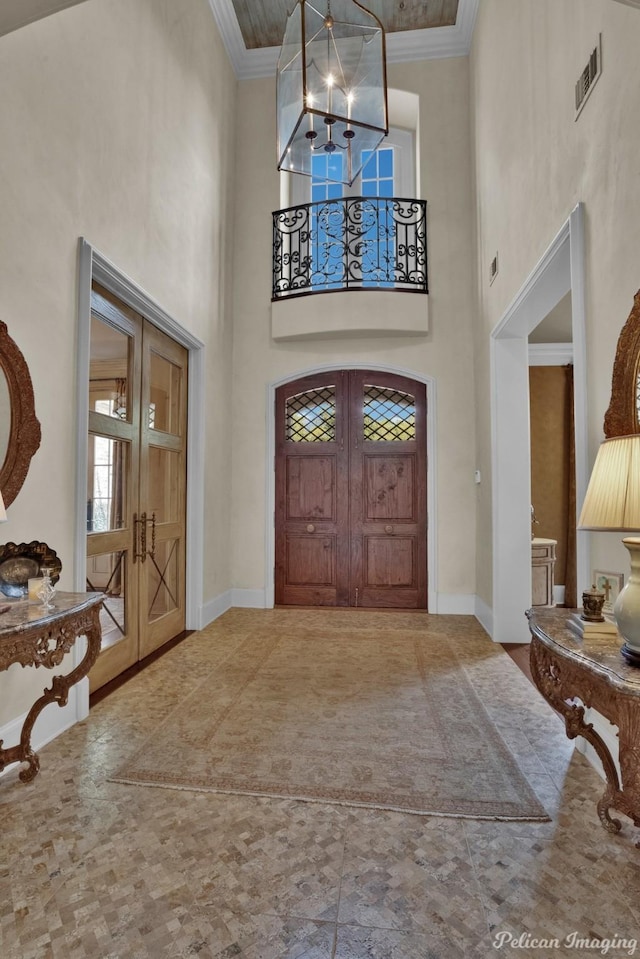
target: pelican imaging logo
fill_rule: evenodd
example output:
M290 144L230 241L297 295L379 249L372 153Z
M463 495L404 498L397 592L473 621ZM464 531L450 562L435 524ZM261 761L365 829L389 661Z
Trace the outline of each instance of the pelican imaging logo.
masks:
M492 944L494 948L499 949L506 947L515 949L540 950L545 959L553 955L551 950L570 949L575 950L577 955L588 953L595 955L616 957L625 955L632 956L636 953L637 942L636 938L625 938L617 935L600 938L593 935L584 936L575 931L570 932L562 938L554 937L535 936L528 932L517 934L506 931L501 931L496 934Z

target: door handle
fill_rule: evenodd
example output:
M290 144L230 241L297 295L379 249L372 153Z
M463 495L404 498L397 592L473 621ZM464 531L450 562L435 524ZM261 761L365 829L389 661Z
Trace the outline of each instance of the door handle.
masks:
M156 529L156 516L155 511L151 515L151 519L148 521L151 525L151 548L148 553L153 560L155 557L155 551ZM146 535L145 537L145 549L146 547Z
M155 512L152 513L150 519L147 518L147 512L142 512L139 518L135 512L133 521L134 529L134 543L133 562L135 563L139 558L141 562L145 562L147 555L151 556L152 560L155 556ZM147 525L151 523L151 549L147 550Z
M391 525L386 525L384 529L385 533L390 534L394 533L393 532L393 526Z
M311 533L315 532L315 526L312 524L308 524L306 528L307 533Z
M133 514L133 531L134 533L133 556L134 565L139 558L143 563L146 555L146 513L142 513L139 518L137 513Z

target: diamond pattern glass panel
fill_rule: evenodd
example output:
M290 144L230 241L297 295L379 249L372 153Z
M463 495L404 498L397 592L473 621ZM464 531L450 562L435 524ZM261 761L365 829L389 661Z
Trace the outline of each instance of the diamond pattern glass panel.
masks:
M328 386L321 389L309 390L286 399L286 425L285 436L286 440L296 442L331 442L335 440L336 409L335 392L335 386Z
M416 440L415 422L415 397L410 394L372 385L365 385L364 394L364 440L369 441L399 441Z

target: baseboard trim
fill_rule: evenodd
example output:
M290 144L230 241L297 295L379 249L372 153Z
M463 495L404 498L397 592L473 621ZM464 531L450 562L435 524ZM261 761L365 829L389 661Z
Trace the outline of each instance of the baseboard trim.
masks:
M489 637L493 639L493 611L480 597L476 596L474 614L476 618L480 623L487 633Z
M231 590L232 598L232 606L240 608L255 608L260 609L269 608L266 599L266 594L264 589L247 589L235 588Z
M36 720L31 737L31 746L36 753L83 718L80 714L79 697L80 690L76 687L71 687L67 704L63 708L54 703L50 703L45 707ZM11 720L0 729L0 739L3 743L5 748L10 748L20 742L20 737L23 725L29 711ZM0 774L0 779L12 771L25 768L24 763L17 764L11 763ZM84 679L80 685L87 683Z
M242 608L267 609L271 607L266 598L266 589L256 589L232 588L202 606L200 612L200 628L204 628L232 607ZM491 610L487 607L475 596L471 594L450 594L438 593L436 599L436 609L430 611L437 614L462 615L476 616L487 631L491 635L490 628L486 625L491 619ZM479 607L482 607L482 615L479 614Z
M233 588L228 590L204 604L200 609L199 616L199 630L213 622L231 608L255 608L260 609L269 608L266 598L265 589L245 589Z
M436 609L431 611L439 614L462 615L475 615L476 596L469 594L447 594L438 592L436 598Z
M222 615L233 605L232 600L232 590L228 590L205 603L200 607L198 619L198 629L203 629Z
M586 708L584 719L585 724L592 724L594 729L602 739L616 767L619 778L621 778L621 772L619 764L619 742L616 727L609 722L603 715L593 708ZM583 755L598 773L602 779L606 780L602 762L592 745L583 736L577 736L576 741L576 750Z

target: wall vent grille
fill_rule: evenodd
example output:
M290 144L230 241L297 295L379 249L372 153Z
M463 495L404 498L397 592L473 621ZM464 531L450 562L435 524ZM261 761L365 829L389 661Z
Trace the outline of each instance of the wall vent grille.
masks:
M601 44L601 35L600 35L596 46L593 50L586 65L580 75L575 87L575 97L576 119L580 114L595 84L601 75L602 67Z

